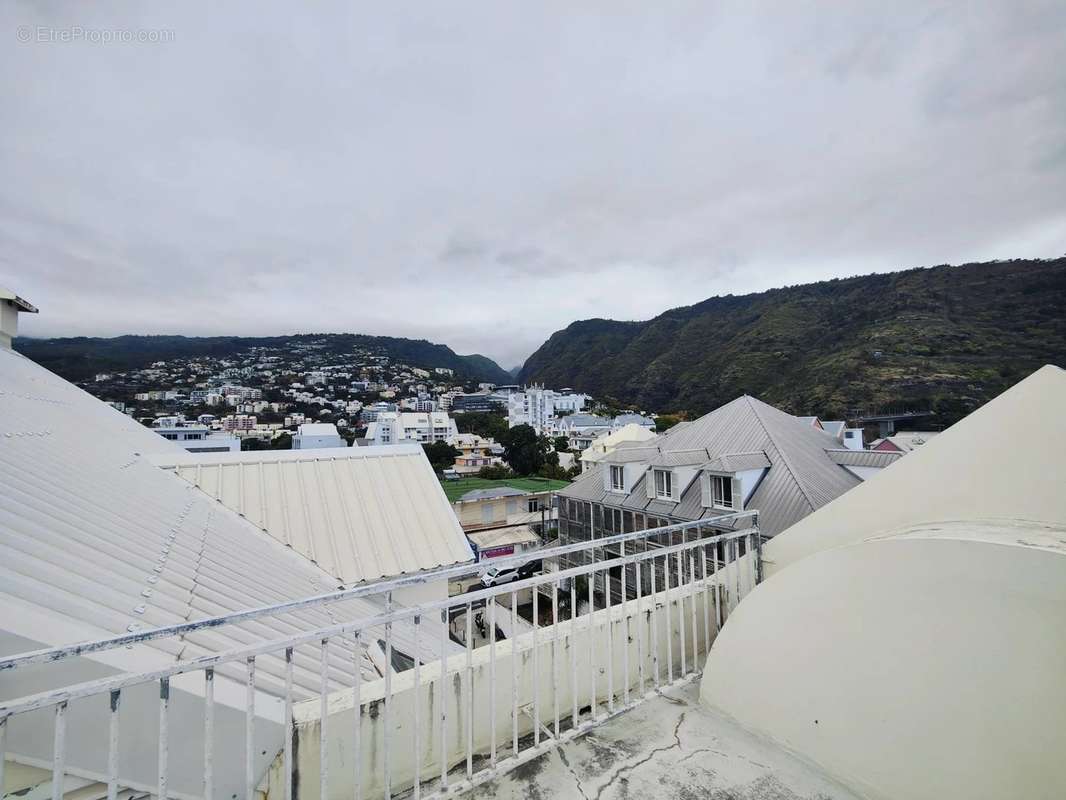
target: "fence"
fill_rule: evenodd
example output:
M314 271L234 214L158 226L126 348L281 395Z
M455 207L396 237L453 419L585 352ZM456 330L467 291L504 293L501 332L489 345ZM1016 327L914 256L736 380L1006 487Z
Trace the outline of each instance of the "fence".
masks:
M104 797L251 798L260 791L275 799L452 794L478 784L581 733L667 687L698 675L713 638L741 597L758 583L760 542L754 511L630 533L538 551L545 563L581 551L605 554L604 559L437 601L334 624L200 658L139 671L123 671L78 681L0 701L0 753L12 762L51 771L53 800L60 800L70 775L95 786L79 795ZM431 580L469 575L477 566L463 565L213 619L0 659L0 678L13 686L36 684L9 679L28 672L39 685L45 671L97 664L104 655L121 664L124 650L207 626L226 625L315 605L334 604ZM367 680L361 665L364 646L381 645L388 667L380 679ZM318 661L317 697L294 691L294 668ZM531 631L503 639L496 615L510 613L512 632L522 611L530 614ZM693 534L689 541L653 549L637 545L678 530ZM394 652L400 626L413 627L413 635L402 637L408 652ZM493 560L493 566L525 563L529 555ZM422 629L430 623L440 643L428 647ZM347 673L336 668L338 652L353 662ZM531 607L520 610L518 598L531 589ZM476 616L480 613L486 630L479 647ZM256 676L283 674L283 685Z

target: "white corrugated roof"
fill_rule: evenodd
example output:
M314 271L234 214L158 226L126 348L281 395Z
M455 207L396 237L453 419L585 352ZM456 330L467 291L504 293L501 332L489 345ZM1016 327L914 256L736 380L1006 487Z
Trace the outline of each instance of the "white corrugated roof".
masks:
M346 585L474 560L465 536L420 445L402 445L235 453L184 453L154 461L159 465L175 469L179 475L280 541L310 559Z
M470 532L468 535L470 540L476 544L480 549L517 544L536 544L540 543L540 537L527 525L514 526L497 528L483 531Z
M143 628L173 624L330 592L338 585L334 577L172 473L155 467L146 456L180 457L185 451L15 352L0 349L0 630L26 641L26 647L59 645L124 633L131 625ZM181 639L158 640L124 659L143 653L159 662L189 658L382 612L383 602L362 599L196 632ZM298 693L318 691L317 654L297 651L295 678ZM352 655L339 640L332 652L330 678L345 685L350 679ZM263 691L279 690L283 683L281 658L263 658L259 672ZM410 653L400 642L410 637L396 624L397 646ZM435 647L436 633L426 629L426 647ZM363 659L364 672L377 675L369 660Z

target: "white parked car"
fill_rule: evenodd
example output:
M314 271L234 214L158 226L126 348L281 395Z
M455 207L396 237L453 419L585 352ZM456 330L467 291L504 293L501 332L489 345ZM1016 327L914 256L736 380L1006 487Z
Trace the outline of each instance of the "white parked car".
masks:
M517 567L510 566L506 567L492 567L481 576L481 582L486 588L528 578L532 576L536 570L538 562L531 562Z

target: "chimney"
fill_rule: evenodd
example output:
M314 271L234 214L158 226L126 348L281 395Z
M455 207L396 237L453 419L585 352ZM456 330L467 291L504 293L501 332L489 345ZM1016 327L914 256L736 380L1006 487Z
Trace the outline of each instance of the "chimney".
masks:
M17 336L18 316L20 312L37 313L38 309L34 306L8 289L0 286L0 349L11 349L13 339Z

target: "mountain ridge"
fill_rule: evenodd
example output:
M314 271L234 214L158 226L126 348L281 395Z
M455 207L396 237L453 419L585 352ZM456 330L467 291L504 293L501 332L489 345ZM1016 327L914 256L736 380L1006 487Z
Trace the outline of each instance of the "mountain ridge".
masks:
M716 296L638 322L597 318L577 321L555 333L525 361L518 380L570 387L616 403L650 411L704 413L746 392L794 413L842 416L857 408L872 410L897 405L918 405L937 412L936 425L949 424L1045 363L1066 363L1066 258L943 265L829 280L749 294Z
M326 334L297 334L268 337L245 337L235 336L193 337L177 335L144 335L130 334L114 337L72 337L40 338L20 337L15 340L14 348L43 366L72 381L86 379L95 373L140 368L156 360L199 355L225 356L249 347L281 347L288 343L319 339L327 339L331 349L340 352L355 346L381 349L392 358L419 367L440 367L453 369L460 376L493 383L508 383L511 375L491 359L481 354L459 355L448 346L423 340L398 337L330 333Z

